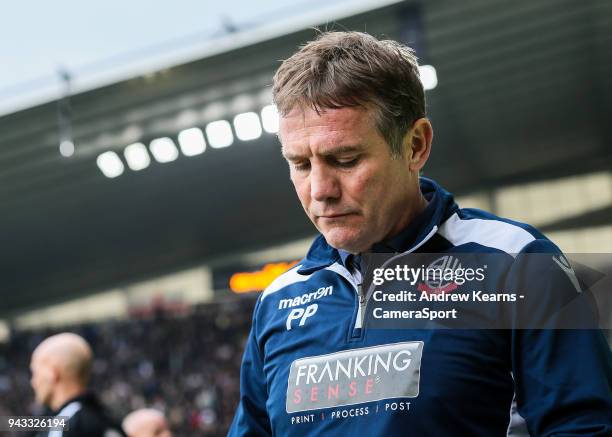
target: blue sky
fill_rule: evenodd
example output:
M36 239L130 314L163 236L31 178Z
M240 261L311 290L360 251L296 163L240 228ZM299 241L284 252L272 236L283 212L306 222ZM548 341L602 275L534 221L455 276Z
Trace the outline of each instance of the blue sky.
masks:
M94 1L60 0L47 1L21 0L5 4L0 19L0 57L2 64L0 71L0 113L6 113L29 105L28 97L33 103L52 88L57 90L59 83L57 71L62 68L81 78L109 71L121 64L153 58L167 53L176 48L197 44L211 35L223 32L223 20L229 21L240 28L250 27L272 21L281 21L317 9L349 4L352 0L220 0L177 0L173 1L117 0Z

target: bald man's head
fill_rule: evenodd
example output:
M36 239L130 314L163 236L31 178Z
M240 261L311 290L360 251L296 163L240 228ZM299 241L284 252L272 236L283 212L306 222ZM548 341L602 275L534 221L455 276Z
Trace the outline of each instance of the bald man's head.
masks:
M146 408L148 409L139 409L127 415L123 421L123 428L128 437L171 437L172 435L165 417L160 411Z
M32 373L31 385L39 402L55 409L66 400L81 393L85 390L90 374L93 355L90 346L82 337L72 333L61 333L50 337L41 342L33 352L30 366Z

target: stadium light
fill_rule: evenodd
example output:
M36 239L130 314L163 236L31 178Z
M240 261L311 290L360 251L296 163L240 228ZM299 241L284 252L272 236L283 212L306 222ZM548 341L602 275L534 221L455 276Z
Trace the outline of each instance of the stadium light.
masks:
M261 111L261 117L264 130L269 133L277 133L279 128L279 117L276 105L269 105L264 107Z
M72 141L68 140L64 140L60 143L59 150L60 150L60 154L65 157L71 157L74 153L75 149L74 144Z
M419 68L419 72L422 84L425 91L435 89L438 83L438 82L436 69L431 65L420 65Z
M154 157L157 162L161 163L165 163L173 161L177 159L179 154L178 150L173 141L167 137L163 137L152 140L149 146L150 150Z
M230 123L225 120L220 120L209 123L206 127L206 133L210 146L214 148L222 148L230 146L233 142L233 135L231 129Z
M148 167L150 163L150 157L146 148L144 144L140 143L135 143L127 146L124 150L124 156L126 160L127 164L130 169L134 171L138 171Z
M203 133L199 128L191 128L181 131L178 136L179 145L183 154L186 156L194 156L203 153L205 150L206 145Z
M253 140L259 138L262 134L262 129L258 115L254 112L246 112L236 115L234 118L234 127L238 138L243 141Z
M124 170L124 166L118 155L115 152L109 151L103 153L98 156L96 161L98 166L104 175L108 178L113 178L117 177L122 174Z

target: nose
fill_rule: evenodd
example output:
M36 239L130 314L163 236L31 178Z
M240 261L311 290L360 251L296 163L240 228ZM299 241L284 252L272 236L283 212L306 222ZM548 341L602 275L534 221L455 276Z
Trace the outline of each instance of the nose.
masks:
M313 165L310 174L310 179L311 199L321 202L339 198L341 193L339 181L333 169L330 169L323 165Z

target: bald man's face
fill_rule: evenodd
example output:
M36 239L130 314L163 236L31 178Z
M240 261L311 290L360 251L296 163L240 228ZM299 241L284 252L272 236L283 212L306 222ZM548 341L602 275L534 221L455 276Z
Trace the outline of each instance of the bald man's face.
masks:
M152 420L143 427L143 433L137 435L144 437L171 437L171 433L168 427L166 420L162 417L157 418Z
M30 366L32 374L31 383L37 401L54 409L59 408L65 401L78 395L86 389L86 380L89 373L92 356L90 347L82 337L71 333L60 333L47 338L37 346L33 353Z
M168 424L163 415L159 414L148 414L144 412L136 417L129 423L124 428L129 437L172 437L172 433L169 429Z
M47 356L35 352L32 357L30 365L31 373L31 385L35 395L36 400L39 404L50 406L55 385L58 378L58 373Z

